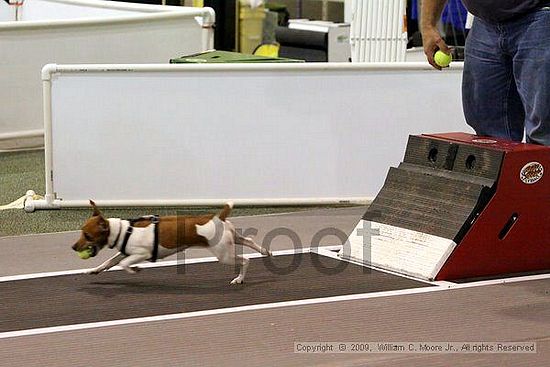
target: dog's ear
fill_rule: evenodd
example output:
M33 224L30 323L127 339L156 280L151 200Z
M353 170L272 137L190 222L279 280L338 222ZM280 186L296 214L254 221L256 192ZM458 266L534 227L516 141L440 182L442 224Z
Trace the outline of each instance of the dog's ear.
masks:
M90 203L93 209L92 217L93 216L100 216L102 215L100 211L97 207L94 201L90 200Z
M100 215L100 217L98 221L98 226L101 232L107 232L109 227L108 221Z

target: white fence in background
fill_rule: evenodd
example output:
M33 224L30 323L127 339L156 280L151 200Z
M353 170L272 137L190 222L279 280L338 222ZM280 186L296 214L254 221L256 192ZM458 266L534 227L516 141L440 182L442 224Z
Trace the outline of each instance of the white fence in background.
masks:
M351 0L351 22L350 39L352 50L352 62L396 62L405 61L405 57L407 42L406 17L406 0Z
M184 8L90 0L25 0L19 11L19 21L14 21L14 6L0 0L0 142L9 139L39 137L43 135L42 93L40 71L46 63L168 63L169 59L183 55L204 51L213 47L213 34L211 26L214 21L214 14L211 8Z
M389 166L400 163L409 134L469 130L463 119L460 90L462 66L459 62L442 72L436 71L426 63L407 63L377 64L258 64L144 65L50 65L43 70L46 146L46 200L37 201L27 200L27 210L89 205L86 200L93 198L101 205L116 206L141 205L216 205L230 199L239 204L304 204L364 201L375 196L382 185Z

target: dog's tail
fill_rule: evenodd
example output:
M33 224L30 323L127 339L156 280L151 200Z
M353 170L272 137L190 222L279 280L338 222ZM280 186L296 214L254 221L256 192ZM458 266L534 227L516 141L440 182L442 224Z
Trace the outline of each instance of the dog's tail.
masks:
M220 212L218 215L219 219L223 221L227 220L226 219L230 214L232 210L233 206L233 202L227 202L224 206L224 207Z

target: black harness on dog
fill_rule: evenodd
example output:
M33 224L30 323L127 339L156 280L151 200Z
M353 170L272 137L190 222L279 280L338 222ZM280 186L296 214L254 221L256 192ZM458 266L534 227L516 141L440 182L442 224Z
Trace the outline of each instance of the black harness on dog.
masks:
M160 220L158 215L151 215L149 216L145 216L138 218L128 220L130 224L126 231L119 251L124 255L128 255L126 252L126 247L130 237L133 232L135 223L136 223L142 220L149 220L154 227L153 229L154 233L154 237L152 255L149 261L156 262L158 255L159 241L158 224ZM108 248L114 248L118 242L121 234L120 230L113 244Z

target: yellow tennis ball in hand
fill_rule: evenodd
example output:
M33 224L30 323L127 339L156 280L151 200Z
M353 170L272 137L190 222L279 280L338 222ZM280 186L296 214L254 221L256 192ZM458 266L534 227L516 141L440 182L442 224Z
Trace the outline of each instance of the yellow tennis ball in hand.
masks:
M452 55L450 54L446 54L440 50L438 50L434 55L434 60L437 65L441 67L448 67L452 60Z

